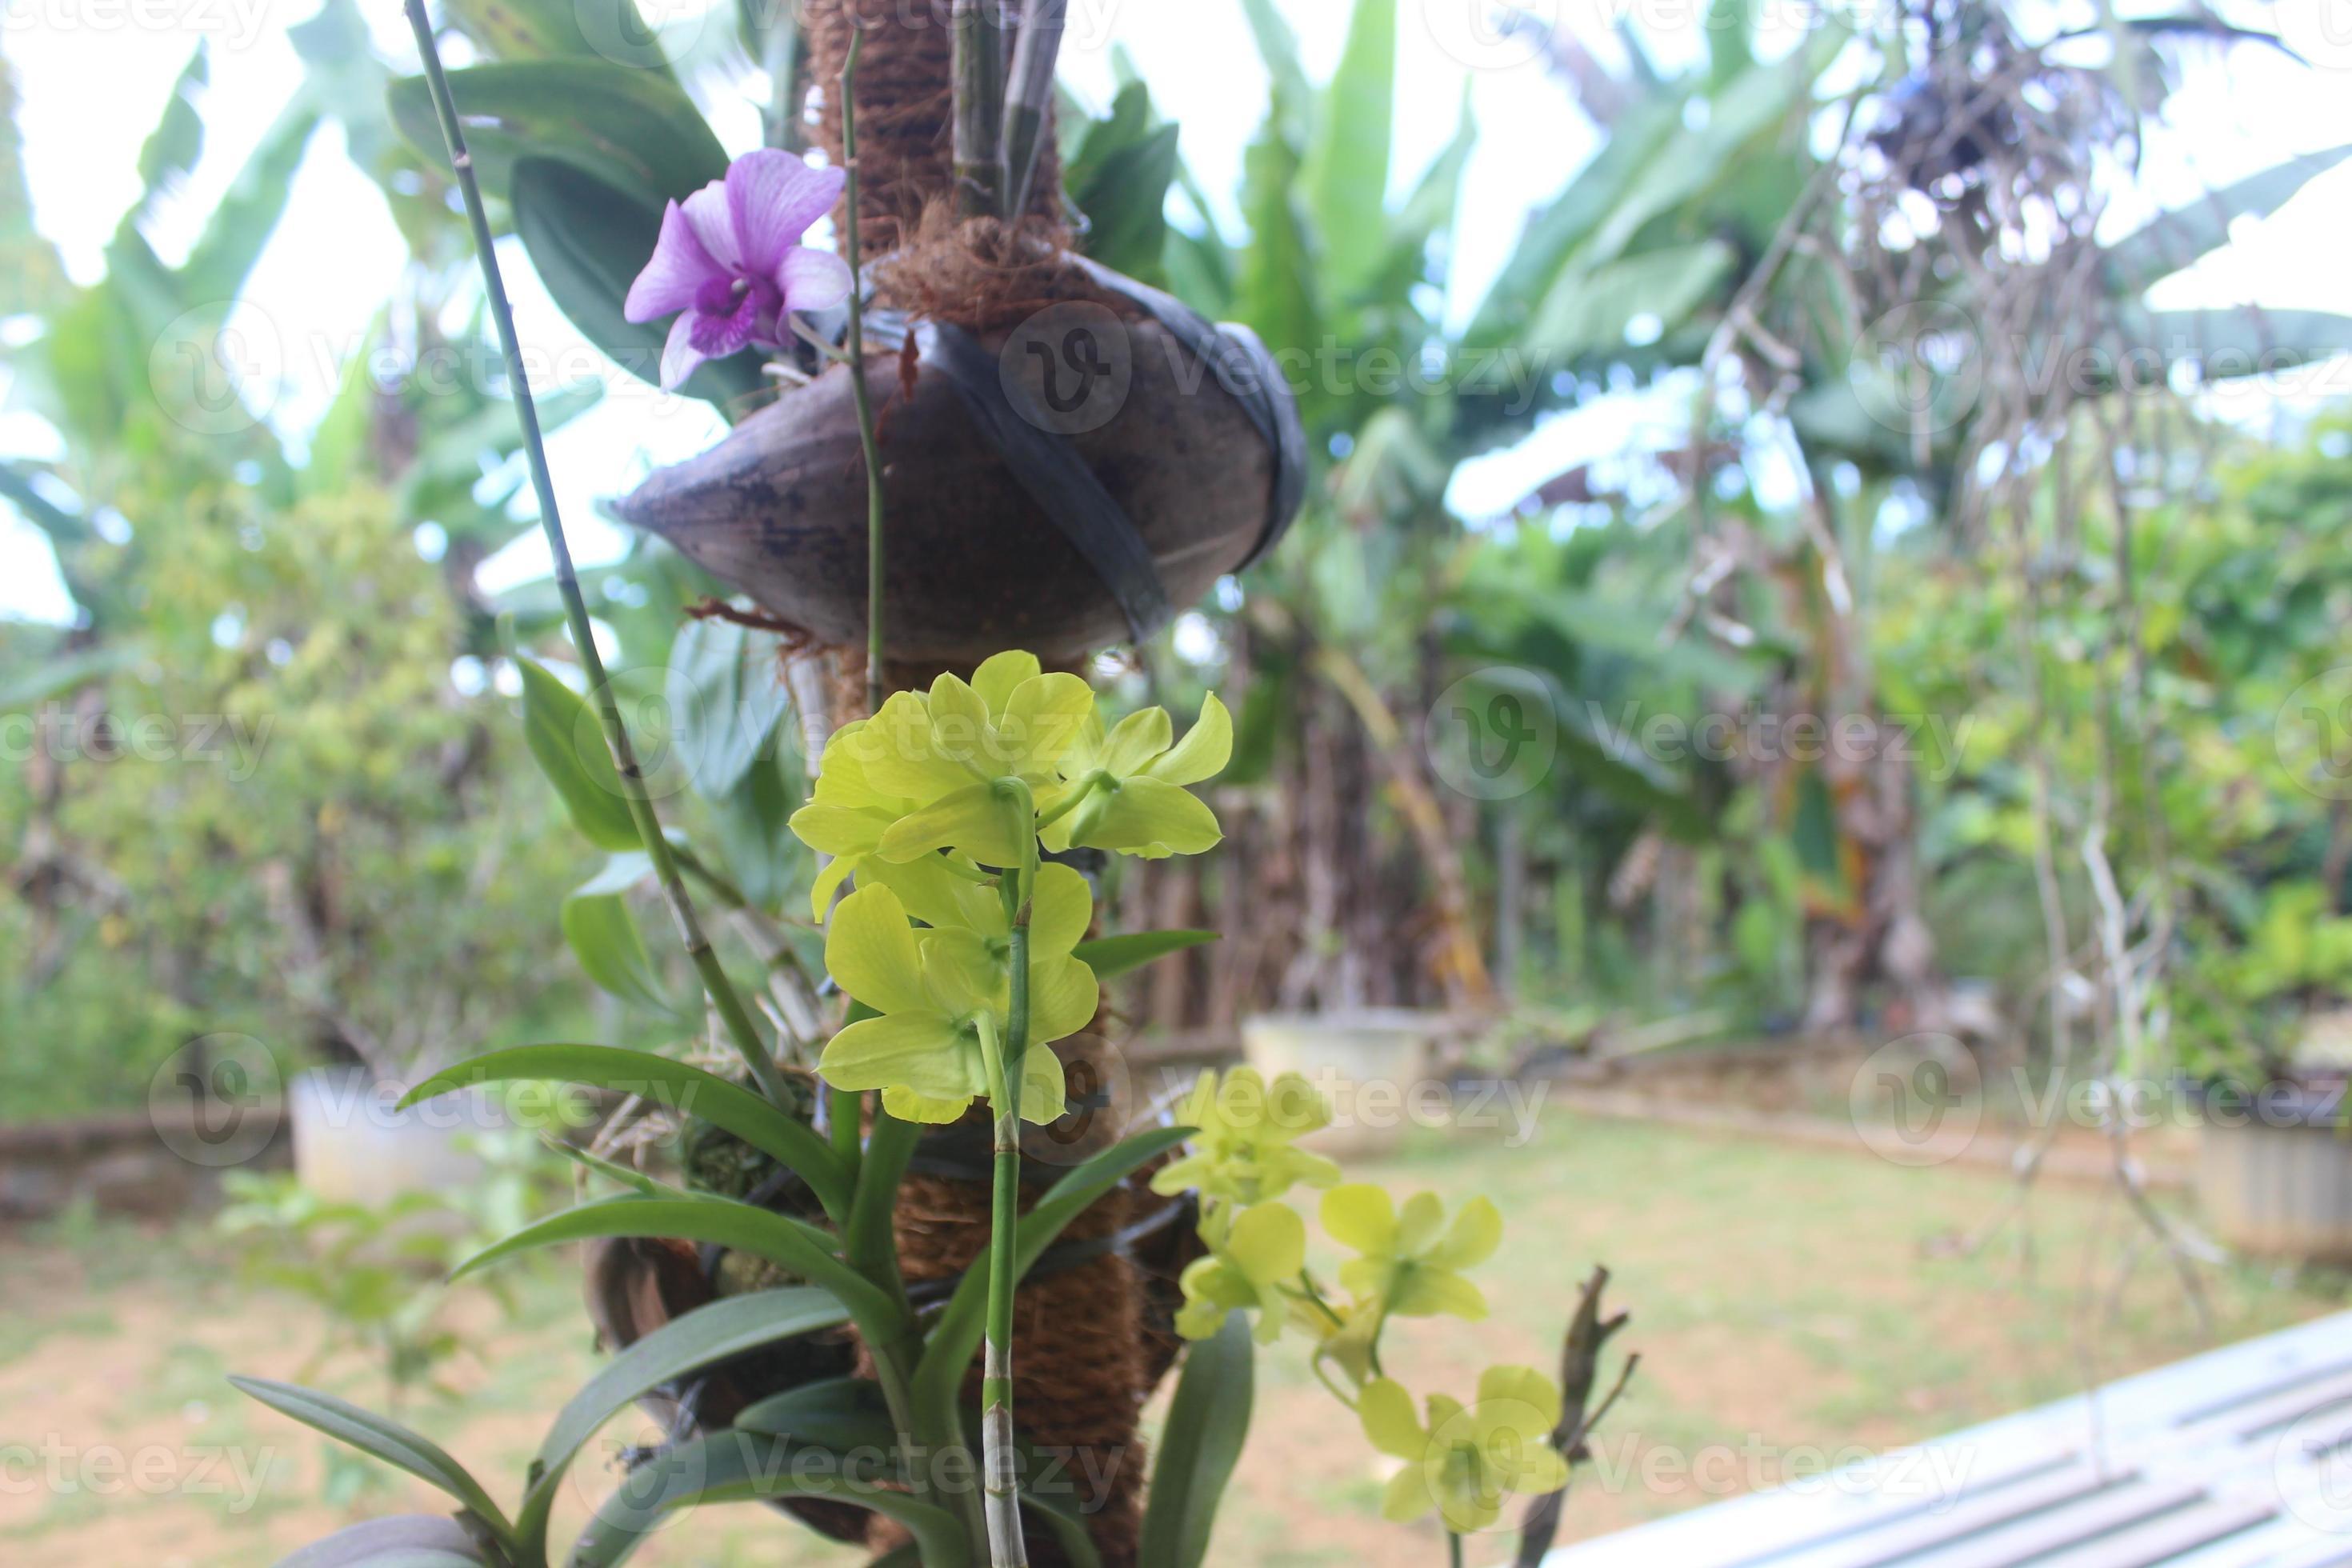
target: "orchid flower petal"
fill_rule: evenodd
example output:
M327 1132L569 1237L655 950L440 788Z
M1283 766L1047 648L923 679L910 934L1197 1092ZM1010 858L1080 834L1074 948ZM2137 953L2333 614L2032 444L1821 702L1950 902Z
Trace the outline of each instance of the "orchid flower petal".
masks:
M1466 1202L1443 1237L1424 1253L1425 1261L1436 1268L1458 1270L1482 1264L1499 1248L1503 1232L1503 1220L1498 1208L1483 1194Z
M1044 1126L1060 1119L1067 1110L1067 1090L1063 1065L1054 1052L1040 1046L1024 1052L1019 1092L1021 1119Z
M1222 840L1222 830L1210 806L1179 786L1145 775L1138 775L1119 784L1097 822L1084 834L1082 842L1089 847L1136 853L1151 859L1172 854L1203 853Z
M822 923L835 894L852 872L861 868L861 860L857 857L837 856L825 863L814 879L811 893L811 917Z
M1435 1506L1436 1500L1424 1465L1415 1462L1398 1471L1387 1484L1382 1499L1382 1517L1391 1522L1408 1523L1419 1519Z
M835 908L825 946L825 967L847 994L883 1014L922 1011L928 1002L918 980L919 953L916 938L898 897L887 887L860 888Z
M934 804L903 817L885 833L878 852L886 860L903 861L940 847L953 847L983 865L1004 867L1019 864L1026 846L1018 836L1003 802L991 784L980 783L941 796Z
M797 311L824 310L840 303L848 295L854 279L846 262L835 254L802 246L788 247L773 275L776 286L783 297L785 309Z
M957 1097L935 1097L923 1095L901 1086L887 1086L882 1094L885 1110L899 1121L936 1125L950 1123L959 1120L969 1108L974 1096L967 1095Z
M726 190L725 181L713 181L685 199L681 208L698 240L720 269L730 275L740 275L745 270Z
M950 928L922 933L920 972L922 984L936 1007L952 1016L964 1016L987 1009L1002 1016L1009 1003L1009 983L1004 965L982 936L966 929Z
M697 313L689 310L677 317L669 332L660 363L660 385L664 391L676 390L709 357L696 348L692 341Z
M1498 1365L1486 1369L1479 1377L1476 1418L1478 1438L1482 1446L1496 1432L1507 1432L1531 1445L1540 1442L1559 1424L1563 1401L1559 1386L1545 1373L1526 1366Z
M1039 1046L1082 1031L1092 1023L1099 1004L1099 986L1089 965L1076 958L1065 957L1031 964L1030 1031L1032 1046Z
M1028 679L1013 689L1004 705L997 748L1008 770L1027 775L1051 773L1080 742L1086 718L1094 711L1094 693L1081 678L1063 672L1052 672Z
M1084 936L1092 918L1092 897L1084 875L1066 865L1047 864L1041 867L1032 898L1031 939L1032 952L1038 956L1066 955Z
M1012 693L1025 680L1038 676L1043 668L1035 655L1021 650L1006 650L992 656L976 668L970 683L982 697L992 715L1000 716L1004 712Z
M1213 691L1204 698L1200 716L1184 739L1149 764L1145 770L1152 776L1173 784L1190 784L1211 778L1223 770L1231 757L1233 731L1230 713Z
M755 293L747 289L733 298L729 308L716 311L699 305L684 318L691 322L691 341L697 351L711 358L723 358L743 350L759 333L761 303Z
M1321 1202L1320 1215L1324 1229L1341 1244L1362 1253L1375 1255L1388 1252L1395 1241L1397 1224L1393 1205L1386 1191L1373 1184L1357 1183L1327 1191Z
M1471 1321L1483 1321L1488 1314L1488 1304L1480 1288L1460 1273L1412 1267L1403 1271L1402 1283L1393 1290L1389 1309L1395 1317L1411 1318L1452 1316Z
M1122 779L1142 771L1147 763L1169 749L1172 740L1172 726L1166 709L1155 706L1129 715L1111 730L1101 747L1101 766Z
M1376 1378L1363 1387L1357 1410L1366 1436L1381 1454L1418 1462L1426 1453L1430 1435L1423 1430L1411 1395L1402 1385L1391 1379Z
M978 1089L949 1018L934 1012L898 1013L851 1024L836 1034L820 1057L819 1071L830 1085L847 1091L901 1087L928 1097L950 1098L960 1093L969 1096Z
M632 284L624 303L624 319L633 323L644 323L690 307L699 289L714 279L725 277L725 270L709 255L679 205L674 200L667 205L655 251Z
M837 201L845 183L845 172L837 168L813 168L795 154L767 147L749 153L731 163L725 183L731 227L740 245L740 267L748 273L774 274L788 250Z

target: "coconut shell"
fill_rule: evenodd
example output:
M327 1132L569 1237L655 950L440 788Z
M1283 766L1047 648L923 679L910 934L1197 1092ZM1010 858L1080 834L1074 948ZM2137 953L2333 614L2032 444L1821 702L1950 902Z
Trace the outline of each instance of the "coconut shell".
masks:
M895 354L870 357L866 380L879 417L885 493L885 640L893 661L967 667L1007 647L1066 662L1158 627L1136 625L1097 568L1040 505L1034 475L1019 474L980 424L929 333L908 390ZM751 416L708 452L656 473L613 509L624 521L649 530L822 644L862 646L866 638L867 491L849 367L836 364ZM1056 432L1130 521L1168 607L1181 609L1265 547L1295 506L1296 485L1251 411L1158 319L1122 315L1128 387L1115 412L1096 428ZM1014 342L1019 327L963 339L966 366L978 350L1003 374L1008 405L1040 397L1052 366ZM1265 358L1244 329L1223 328L1252 354ZM1287 390L1266 380L1294 429Z

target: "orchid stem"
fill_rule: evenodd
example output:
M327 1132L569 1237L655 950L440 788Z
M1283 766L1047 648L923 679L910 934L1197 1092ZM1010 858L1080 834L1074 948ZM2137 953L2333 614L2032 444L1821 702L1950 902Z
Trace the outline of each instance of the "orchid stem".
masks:
M842 242L853 279L848 300L846 352L867 478L868 615L866 689L867 715L877 713L884 699L884 502L882 471L875 416L866 377L862 291L863 286L856 130L855 78L865 34L861 26L854 31L840 75L845 216Z
M791 1103L785 1082L703 931L651 799L594 640L593 623L578 582L558 508L538 418L478 184L423 0L405 0L405 10L414 32L455 175L461 189L490 312L496 326L556 583L565 606L568 623L631 816L685 948L717 1013L759 1087L780 1108Z
M1063 817L1108 780L1108 774L1098 769L1090 773L1074 787L1067 791L1056 804L1039 815L1036 826L1042 829Z
M982 1016L983 1054L990 1057L994 1084L993 1187L982 1389L982 1454L987 1534L992 1568L1026 1568L1025 1547L1019 1521L1012 1384L1012 1347L1020 1171L1021 1100L1029 1030L1029 949L1031 901L1036 879L1034 801L1024 784L1000 782L1018 835L1027 840L1023 867L1005 868L999 886L1009 932L1009 1001L1005 1036L1001 1044L993 1039L992 1019Z

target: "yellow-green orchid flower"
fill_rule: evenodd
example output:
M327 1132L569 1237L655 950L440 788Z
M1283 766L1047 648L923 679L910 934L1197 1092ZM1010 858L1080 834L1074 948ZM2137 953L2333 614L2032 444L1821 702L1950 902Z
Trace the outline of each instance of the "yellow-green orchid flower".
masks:
M1273 1343L1281 1333L1291 1306L1283 1287L1298 1277L1305 1264L1306 1238L1304 1221L1286 1205L1269 1204L1244 1210L1225 1225L1203 1227L1203 1237L1213 1250L1188 1266L1179 1279L1186 1301L1174 1319L1178 1333L1187 1339L1204 1339L1214 1334L1233 1310L1257 1312L1255 1336L1260 1343Z
M1340 1167L1325 1157L1291 1147L1296 1139L1328 1124L1328 1109L1303 1075L1279 1074L1270 1088L1255 1069L1244 1067L1229 1071L1221 1084L1214 1071L1203 1071L1175 1115L1176 1123L1197 1128L1190 1154L1162 1168L1152 1179L1153 1191L1168 1195L1196 1187L1205 1198L1249 1205L1277 1198L1296 1184L1323 1189L1339 1181Z
M998 787L1000 780L1018 777L1035 790L1049 785L1080 738L1085 721L1094 710L1094 693L1076 675L1043 673L1034 655L1008 651L982 663L970 684L951 674L940 675L926 696L904 691L892 696L852 737L859 764L873 790L906 802L910 808L886 829L875 850L884 861L905 862L938 848L952 847L988 866L1020 866L1034 848L1034 821Z
M1399 1214L1385 1190L1369 1184L1350 1184L1328 1191L1321 1204L1322 1224L1334 1239L1363 1255L1341 1266L1340 1281L1361 1302L1380 1301L1387 1314L1404 1317L1452 1315L1476 1321L1487 1314L1484 1293L1458 1271L1483 1261L1496 1251L1502 1236L1502 1218L1494 1203L1482 1195L1470 1200L1446 1227L1443 1202L1433 1193L1415 1194Z
M1005 1039L1010 1001L1009 965L984 933L959 926L917 932L897 891L877 884L850 894L835 909L824 952L827 970L847 994L880 1016L848 1025L833 1038L820 1058L819 1072L834 1087L849 1091L882 1089L886 1109L904 1120L945 1123L963 1114L974 1099L994 1097L993 1065ZM1019 1091L1021 1117L1040 1124L1056 1120L1066 1110L1065 1076L1049 1043L1083 1029L1094 1017L1098 994L1094 974L1068 951L1084 932L1089 904L1077 906L1074 926L1066 883L1041 877L1029 971L1029 1038ZM1087 899L1083 879L1071 873L1079 899Z
M821 921L837 888L872 857L885 830L914 806L912 802L882 794L870 783L860 757L858 736L866 722L861 720L845 725L827 741L811 800L793 813L787 826L810 848L833 858L818 873L812 890L812 917Z
M1426 1426L1415 1414L1411 1394L1392 1379L1375 1379L1365 1386L1358 1408L1363 1430L1377 1450L1407 1461L1387 1488L1382 1514L1391 1521L1409 1522L1436 1507L1448 1529L1461 1534L1486 1530L1497 1522L1508 1497L1555 1492L1568 1481L1568 1465L1549 1442L1563 1406L1559 1388L1543 1373L1526 1367L1497 1366L1481 1374L1476 1405L1468 1408L1443 1394L1428 1397Z
M1352 1384L1360 1386L1372 1374L1372 1362L1385 1316L1378 1301L1364 1301L1344 1305L1324 1304L1319 1310L1308 1309L1294 1315L1320 1340L1315 1354L1339 1366Z
M908 910L935 929L917 932L920 947L945 944L943 951L973 974L989 974L991 991L1002 989L1009 999L1011 944L1010 924L996 884L970 880L943 869L937 886L925 888L929 909L917 909L899 883L911 866L877 865L880 883L898 894ZM1040 867L1031 897L1029 937L1032 973L1051 960L1069 958L1092 921L1092 893L1083 874L1067 866L1052 862ZM1037 1039L1034 1019L1031 1037Z
M1046 817L1044 842L1057 852L1077 846L1129 853L1149 859L1203 852L1222 840L1222 831L1211 808L1183 787L1213 777L1231 758L1232 722L1225 708L1213 692L1205 698L1199 720L1180 743L1172 741L1172 723L1164 709L1154 707L1130 715L1106 732L1098 714L1090 711L1079 734L1059 766L1061 784L1040 799Z

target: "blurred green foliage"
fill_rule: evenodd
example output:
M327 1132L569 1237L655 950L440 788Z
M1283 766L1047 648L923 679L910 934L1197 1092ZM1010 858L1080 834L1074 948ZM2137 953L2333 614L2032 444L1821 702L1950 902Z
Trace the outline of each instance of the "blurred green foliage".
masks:
M48 849L21 896L0 903L0 1011L9 1021L0 1059L0 1103L15 1118L144 1103L148 1076L189 1036L234 1030L263 1040L289 1071L318 1052L359 1056L389 1071L463 1056L488 1042L585 1027L583 999L549 951L551 910L581 866L523 752L509 700L490 689L463 695L452 682L460 619L439 578L381 496L357 492L277 511L233 486L195 485L173 492L122 496L142 545L106 585L140 612L138 654L56 704L35 709L43 750L69 753L0 772L0 819L27 824L49 777L57 792L37 816ZM65 638L45 629L0 633L0 670L37 669Z

